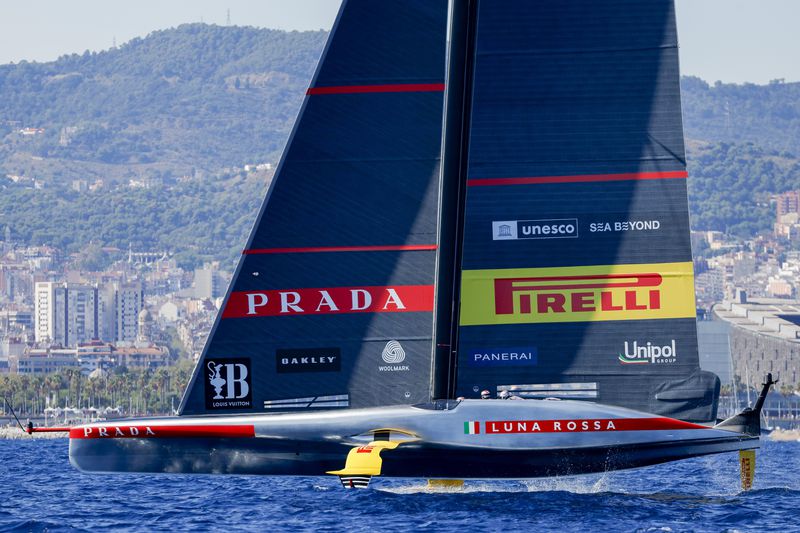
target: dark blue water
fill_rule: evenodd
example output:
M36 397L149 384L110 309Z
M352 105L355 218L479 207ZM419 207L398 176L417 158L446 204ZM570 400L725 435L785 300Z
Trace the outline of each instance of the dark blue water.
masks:
M535 531L639 531L643 532L694 531L737 532L800 531L800 443L765 442L758 455L755 489L743 494L739 489L737 455L733 454L696 459L643 469L601 475L522 482L468 482L462 492L429 492L423 481L375 480L368 491L344 491L334 477L300 478L152 475L90 475L77 472L68 465L66 439L46 440L0 441L0 531L84 530L191 531L486 531L528 532Z

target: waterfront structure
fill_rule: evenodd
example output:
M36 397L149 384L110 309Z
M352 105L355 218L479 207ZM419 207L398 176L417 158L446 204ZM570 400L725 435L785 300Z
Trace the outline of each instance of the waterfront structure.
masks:
M800 300L792 300L769 298L748 298L744 296L737 301L726 300L712 309L716 319L726 322L730 327L730 349L735 377L739 383L747 384L751 388L757 388L765 372L772 372L780 381L781 386L797 388L800 383Z
M170 365L171 361L169 350L165 347L150 345L138 345L118 346L100 341L93 341L70 348L26 348L11 355L6 358L0 357L0 361L7 361L8 371L13 374L34 375L43 375L61 372L68 369L76 369L87 375L97 370L108 371L115 367L122 367L132 370L149 370Z
M69 369L80 369L80 363L75 356L75 350L71 349L31 349L21 355L9 357L10 372L25 375L39 375L50 374L63 371Z

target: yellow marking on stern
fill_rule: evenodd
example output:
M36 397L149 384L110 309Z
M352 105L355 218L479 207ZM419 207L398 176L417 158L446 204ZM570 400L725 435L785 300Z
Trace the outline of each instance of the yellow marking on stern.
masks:
M750 490L752 488L755 474L755 466L756 468L755 459L756 457L755 450L739 450L741 486L744 491Z

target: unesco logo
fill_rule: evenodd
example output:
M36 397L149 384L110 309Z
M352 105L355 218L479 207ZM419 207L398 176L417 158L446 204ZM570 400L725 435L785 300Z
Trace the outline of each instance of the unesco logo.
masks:
M529 220L497 221L492 221L492 240L548 239L565 238L576 238L579 236L578 229L578 219L574 218L567 219L551 219Z

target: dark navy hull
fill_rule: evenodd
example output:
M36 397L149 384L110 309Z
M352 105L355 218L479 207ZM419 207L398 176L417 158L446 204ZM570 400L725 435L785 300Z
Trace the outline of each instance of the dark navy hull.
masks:
M734 437L727 441L712 440L687 443L654 443L650 445L639 445L562 450L519 451L483 449L479 450L413 445L398 449L384 458L382 475L388 477L482 479L516 479L585 474L641 467L698 456L740 450L745 440ZM240 439L172 439L150 442L146 445L123 446L113 441L72 441L70 448L71 463L79 469L100 472L121 472L204 474L281 475L316 476L341 467L350 447L340 444L298 443L280 443L255 439L244 442Z
M396 448L383 450L381 475L393 477L454 478L527 478L590 473L645 466L697 456L759 447L759 437L739 432L696 425L619 408L584 402L562 401L468 401L443 409L421 408L405 406L333 412L269 415L250 417L184 417L116 422L112 425L95 424L71 430L70 459L73 465L84 471L219 474L286 475L320 475L343 467L350 450L382 440L381 434L399 438Z

